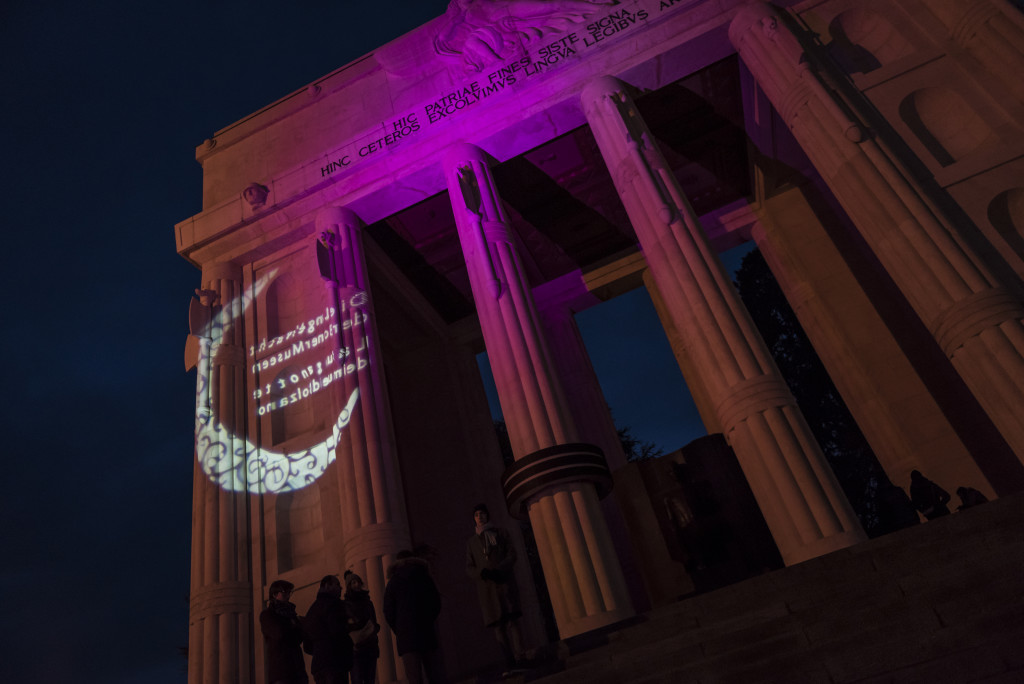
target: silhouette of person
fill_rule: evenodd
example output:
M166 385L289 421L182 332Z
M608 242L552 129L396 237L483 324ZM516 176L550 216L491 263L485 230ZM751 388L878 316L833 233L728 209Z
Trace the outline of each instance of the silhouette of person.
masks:
M302 653L303 629L296 611L295 605L289 601L294 585L286 580L276 580L270 584L268 605L260 614L261 631L264 639L267 680L269 684L308 684L308 678Z
M348 613L348 629L354 643L354 656L351 677L352 684L375 684L377 663L380 653L377 634L380 629L376 616L375 608L360 576L350 571L346 571L344 577L346 586L345 603Z
M397 553L396 562L387 569L388 582L385 590L383 610L387 622L395 635L397 651L403 662L409 684L422 684L424 671L428 684L442 684L444 680L443 663L435 631L435 622L440 612L440 595L430 574L427 562L415 556L412 551L404 550Z
M911 474L910 496L914 507L924 515L926 519L931 520L950 514L947 504L951 497L947 492L938 485L925 477L917 470L913 470Z
M303 622L305 631L307 652L312 655L311 671L316 684L346 684L353 659L353 645L348 633L347 617L348 613L345 604L341 598L342 589L340 580L335 575L327 575L321 581L317 596L306 615Z
M956 492L962 503L957 510L960 511L988 502L987 497L979 491L970 487L962 486L957 488Z
M878 489L876 499L879 522L875 529L877 535L886 534L907 527L919 524L920 521L915 507L907 493L899 486L889 483L881 483Z
M682 562L686 570L691 573L696 570L705 568L697 551L695 538L696 534L696 522L692 509L685 499L676 492L665 497L663 501L668 519L672 525L678 544L681 557L676 559Z
M518 589L513 570L517 557L514 545L508 531L490 522L490 516L487 505L480 503L473 510L473 518L476 525L474 534L467 540L466 559L466 574L475 581L484 624L492 629L503 653L507 670L518 668L526 660L518 620L521 614Z

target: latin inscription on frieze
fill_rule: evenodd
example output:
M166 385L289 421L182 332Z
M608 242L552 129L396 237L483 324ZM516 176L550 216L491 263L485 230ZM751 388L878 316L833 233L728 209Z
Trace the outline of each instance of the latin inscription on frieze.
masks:
M574 60L584 58L585 54L609 39L633 30L647 22L652 15L680 7L694 4L694 0L651 0L636 5L631 9L616 9L608 12L578 30L567 33L536 47L527 54L491 68L472 80L464 83L452 91L443 93L396 119L381 123L379 137L349 143L339 148L339 152L328 155L321 169L321 177L325 178L350 169L361 160L372 157L388 150L437 124L458 116L466 110L509 89Z

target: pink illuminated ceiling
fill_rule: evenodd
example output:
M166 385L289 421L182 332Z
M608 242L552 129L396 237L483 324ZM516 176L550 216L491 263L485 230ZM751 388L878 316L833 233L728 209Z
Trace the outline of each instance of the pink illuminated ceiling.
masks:
M586 270L635 249L635 237L589 128L585 126L497 166L493 172L516 233L524 266L534 287L580 268ZM748 196L750 175L737 60L732 56L676 83L637 98L639 108L697 213L704 214ZM471 294L447 193L442 193L370 226L369 232L448 323L473 314Z

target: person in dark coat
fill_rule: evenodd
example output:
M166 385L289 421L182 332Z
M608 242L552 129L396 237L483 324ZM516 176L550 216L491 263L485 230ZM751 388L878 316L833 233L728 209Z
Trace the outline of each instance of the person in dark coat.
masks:
M350 571L346 571L344 577L346 586L345 601L348 617L347 626L354 645L353 664L351 672L351 684L375 684L377 663L380 653L377 633L381 630L376 617L375 607L360 576Z
M478 504L473 511L476 532L468 539L465 564L467 575L475 581L484 624L492 630L502 650L508 670L519 666L525 659L521 633L518 623L521 613L518 589L513 571L517 558L515 547L507 530L491 524L489 510L485 504Z
M266 665L266 679L269 684L307 684L308 680L302 651L303 629L296 611L296 606L289 601L294 585L286 580L276 580L270 585L268 607L261 612L259 619L263 636Z
M918 470L912 470L911 475L910 496L914 507L924 515L926 519L931 520L950 514L947 504L951 498L948 492L932 481L923 476Z
M900 487L894 484L884 482L879 485L876 496L878 519L874 532L876 536L919 524L920 520L916 510L908 494Z
M345 603L341 599L342 588L340 580L335 575L328 575L322 579L317 597L304 618L304 627L306 636L305 647L312 656L311 670L316 684L346 684L353 661L353 644L349 636L347 623L348 615Z
M409 684L422 684L424 670L428 684L442 684L444 679L442 660L435 631L435 622L440 612L440 595L432 578L426 561L416 557L411 551L403 550L396 555L396 562L387 569L388 582L385 591L383 606L385 619L395 635L397 650L402 659Z
M962 486L957 488L956 492L961 501L961 505L956 510L961 511L988 502L987 497L982 493L976 489L971 487Z

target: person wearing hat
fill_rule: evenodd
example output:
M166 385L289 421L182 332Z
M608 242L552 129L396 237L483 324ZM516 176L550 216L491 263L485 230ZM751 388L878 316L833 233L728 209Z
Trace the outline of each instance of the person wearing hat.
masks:
M491 524L489 510L485 504L479 504L473 510L475 532L467 541L466 562L466 571L469 577L475 581L484 624L493 630L504 656L507 670L517 668L525 659L518 619L521 615L518 589L513 570L517 559L516 551L509 534L506 530Z
M344 574L346 590L344 599L348 615L348 626L349 634L354 644L353 663L351 673L351 684L375 684L377 663L380 653L377 633L381 630L376 617L375 608L361 577L348 569Z
M266 680L271 684L306 684L308 680L302 650L304 632L294 604L289 600L294 588L293 583L279 579L270 584L268 606L261 612L259 619L264 642L264 649L266 665Z

